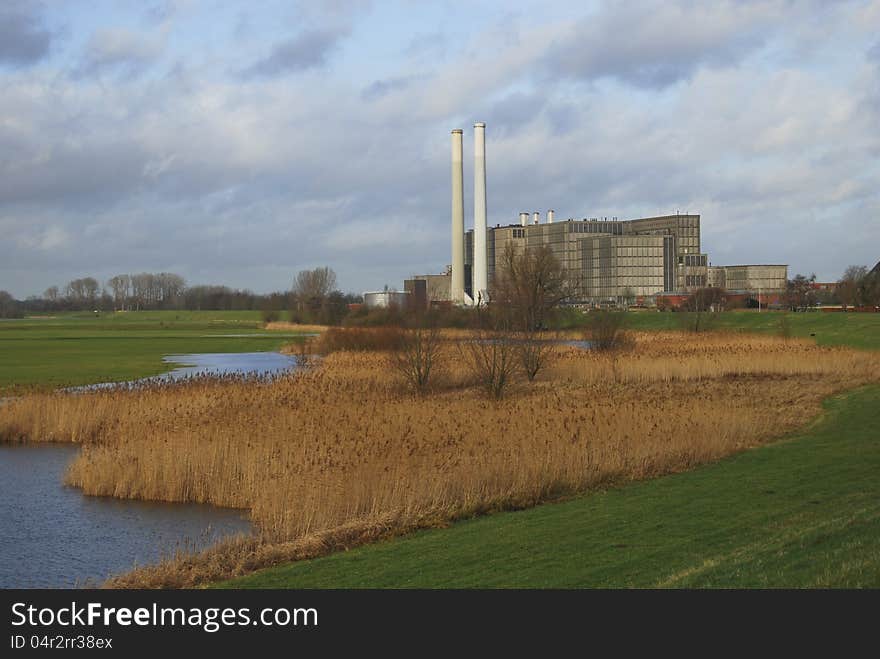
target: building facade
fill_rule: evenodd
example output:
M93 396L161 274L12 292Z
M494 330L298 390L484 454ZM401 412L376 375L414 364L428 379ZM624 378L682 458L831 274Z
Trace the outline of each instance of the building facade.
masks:
M787 264L753 264L747 265L713 266L709 267L709 277L710 285L733 292L764 293L781 293L786 290L787 280Z
M665 291L689 292L707 286L707 256L700 252L700 216L687 214L628 220L587 219L498 226L488 229L487 243L489 291L506 249L511 245L515 251L542 246L548 246L566 271L574 294L574 302L597 303L652 296ZM473 234L470 230L465 237L465 273L473 262Z

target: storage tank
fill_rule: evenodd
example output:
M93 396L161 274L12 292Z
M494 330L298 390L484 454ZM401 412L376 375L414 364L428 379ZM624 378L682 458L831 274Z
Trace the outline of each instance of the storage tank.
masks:
M368 309L377 308L381 308L396 307L400 309L406 309L409 302L410 295L408 292L390 291L377 291L373 292L367 292L363 293L364 304Z

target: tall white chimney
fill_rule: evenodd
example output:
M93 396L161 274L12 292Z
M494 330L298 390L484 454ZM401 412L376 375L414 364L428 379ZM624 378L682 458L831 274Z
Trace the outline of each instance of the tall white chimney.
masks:
M473 295L474 303L478 304L485 303L487 299L488 283L487 244L487 213L486 190L485 139L485 123L474 123L475 152L474 169L474 233L473 246L474 250L473 265Z
M548 224L553 223L554 219L554 213L555 211L551 209L547 211L547 222Z
M522 212L519 214L520 220L521 227L522 226L526 226L528 222L528 213L526 212Z
M535 225L539 224L540 214L539 212L534 212L533 215L533 222Z
M463 131L455 128L452 132L451 147L451 201L452 207L451 216L452 220L451 225L452 264L450 296L453 304L461 304L465 302L464 273L464 211L463 188Z

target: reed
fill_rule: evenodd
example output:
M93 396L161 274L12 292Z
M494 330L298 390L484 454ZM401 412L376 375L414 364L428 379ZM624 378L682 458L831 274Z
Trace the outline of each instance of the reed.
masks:
M655 334L633 335L633 347L626 353L603 354L566 347L533 384L520 383L505 399L493 400L476 389L450 334L441 348L445 385L428 398L408 395L382 351L332 352L316 368L268 382L195 380L181 385L77 394L35 394L7 403L0 413L0 441L70 441L82 444L81 454L70 466L66 481L89 494L150 500L203 502L249 510L259 532L254 538L231 540L203 554L185 556L111 580L110 585L153 587L192 586L284 561L320 555L337 549L494 510L518 508L632 479L642 479L682 470L757 445L797 427L818 413L820 400L834 392L878 379L880 356L841 348L821 348L807 342L759 336Z

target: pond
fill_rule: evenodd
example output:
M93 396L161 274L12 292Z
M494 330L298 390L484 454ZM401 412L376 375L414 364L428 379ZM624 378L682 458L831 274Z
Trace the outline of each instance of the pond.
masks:
M85 496L77 489L62 485L66 466L80 450L74 444L34 444L0 445L0 588L72 587L98 584L110 575L126 571L137 565L154 563L182 548L198 549L206 547L223 537L251 531L245 512L198 504L168 504Z
M80 449L75 445L31 443L15 445L0 444L0 588L71 587L98 584L111 575L129 570L134 566L156 562L180 549L202 549L227 536L249 532L252 528L244 512L197 504L168 504L85 496L77 489L63 485L66 467ZM200 376L226 376L234 374L266 378L296 368L297 358L275 352L247 353L202 353L165 356L164 361L178 366L167 373L126 383L108 383L72 388L74 392L98 388L161 382L173 382Z

